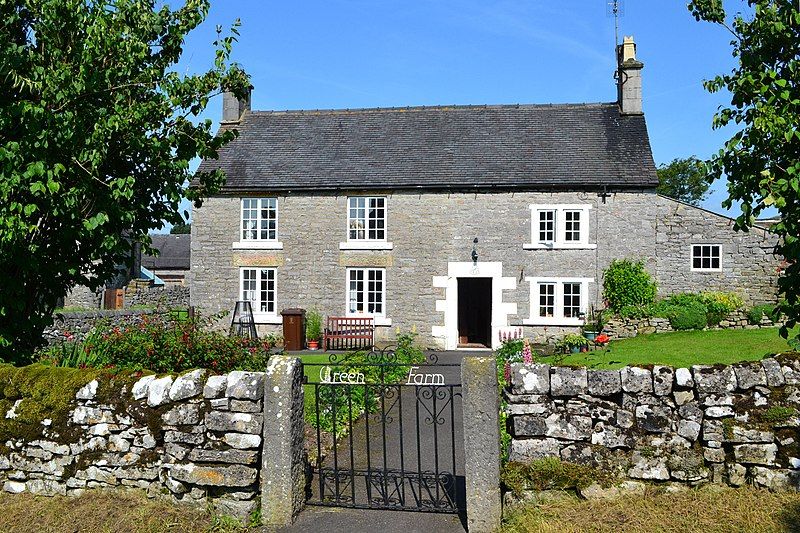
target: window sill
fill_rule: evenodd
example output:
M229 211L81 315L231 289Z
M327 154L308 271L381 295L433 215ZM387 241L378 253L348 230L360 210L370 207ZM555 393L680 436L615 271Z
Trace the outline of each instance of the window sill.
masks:
M393 250L393 243L384 241L348 241L346 242L340 242L339 247L340 250Z
M373 318L374 325L384 327L392 325L392 319L384 317L377 316L361 315L346 315L346 318Z
M282 317L279 315L254 313L253 316L255 324L264 324L277 325L282 324Z
M692 268L691 270L692 272L703 273L722 273L724 269L698 269Z
M580 319L560 318L547 319L537 318L531 318L522 321L523 326L549 326L578 327L584 326L585 321Z
M597 244L580 243L576 244L556 243L551 245L539 243L527 243L523 245L523 249L530 250L550 250L567 249L586 250L597 249Z
M234 242L232 245L232 249L239 250L283 250L283 243L279 241L263 240L265 241L253 240L251 241L244 241Z

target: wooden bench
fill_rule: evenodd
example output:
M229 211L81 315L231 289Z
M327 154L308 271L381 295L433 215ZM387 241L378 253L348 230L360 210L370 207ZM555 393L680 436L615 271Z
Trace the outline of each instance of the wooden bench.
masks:
M372 349L374 345L374 319L370 317L357 318L353 317L327 317L327 325L324 331L323 346L325 350L342 350L365 349Z

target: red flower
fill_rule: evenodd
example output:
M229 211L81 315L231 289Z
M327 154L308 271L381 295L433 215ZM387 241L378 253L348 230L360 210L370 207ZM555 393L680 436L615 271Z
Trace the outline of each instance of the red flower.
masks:
M607 344L610 340L610 339L609 335L601 334L596 337L595 342L598 344L603 345Z

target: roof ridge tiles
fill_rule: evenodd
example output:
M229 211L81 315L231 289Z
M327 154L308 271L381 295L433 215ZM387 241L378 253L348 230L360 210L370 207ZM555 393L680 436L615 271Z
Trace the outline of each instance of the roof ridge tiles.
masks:
M619 105L615 102L589 102L587 103L569 103L503 104L452 104L405 106L350 108L306 109L262 110L253 110L248 113L254 115L299 114L336 114L393 112L420 111L453 111L483 109L501 110L506 109L566 108L589 108L594 107L599 108Z

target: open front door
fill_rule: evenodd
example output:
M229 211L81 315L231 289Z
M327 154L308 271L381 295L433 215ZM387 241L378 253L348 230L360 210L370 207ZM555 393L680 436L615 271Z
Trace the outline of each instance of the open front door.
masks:
M492 278L458 278L458 321L459 347L491 347L492 288Z

